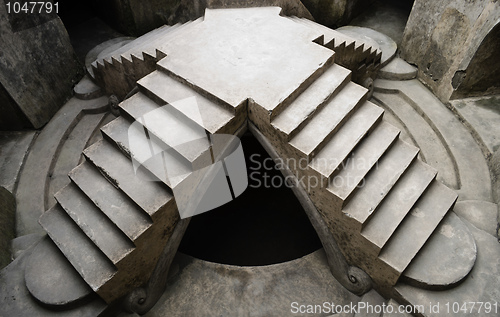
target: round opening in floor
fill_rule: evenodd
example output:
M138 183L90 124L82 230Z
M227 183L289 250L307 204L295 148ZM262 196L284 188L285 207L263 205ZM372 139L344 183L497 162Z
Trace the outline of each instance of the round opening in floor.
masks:
M292 190L285 185L284 178L264 149L252 135L248 133L241 138L246 160L248 176L248 187L244 193L229 203L213 210L193 217L184 236L179 248L181 252L203 260L225 264L244 266L256 266L280 263L299 258L311 253L321 248L321 243L305 212Z

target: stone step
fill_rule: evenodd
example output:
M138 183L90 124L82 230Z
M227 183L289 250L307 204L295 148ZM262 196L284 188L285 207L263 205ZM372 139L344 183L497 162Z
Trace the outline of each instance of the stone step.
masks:
M146 135L142 126L136 124L132 125L128 120L123 117L119 117L108 124L101 129L104 137L119 149L133 161L136 167L142 166L149 171L156 180L160 180L172 189L188 176L192 171L188 161L174 151L167 151L160 141L156 138L150 135Z
M40 217L39 221L50 237L88 285L95 291L96 291L117 273L117 269L109 259L103 254L59 205L55 205L54 207L47 211Z
M148 214L155 221L156 212L163 207L173 203L173 195L167 187L158 182L150 180L146 175L140 174L140 171L135 172L131 160L121 153L119 149L107 141L102 140L97 142L85 150L84 153L86 160L98 168L105 177L121 190L133 201Z
M283 139L288 141L294 137L314 116L318 112L326 105L330 98L340 91L350 81L351 75L351 71L334 63L315 81L301 94L280 114L271 122L276 131L281 134Z
M88 162L84 162L69 173L69 177L87 196L101 212L105 214L121 231L129 237L131 241L134 241L152 225L152 221L148 214L142 210L122 192L104 178L100 172Z
M324 34L324 45L325 45L334 41L332 48L342 46L340 45L347 46L352 45L356 42L354 39L339 32L334 30L315 22L305 18L300 18L294 17L293 20L297 22L307 26ZM356 43L355 46L358 47L364 44L361 43Z
M152 134L159 140L160 150L167 150L177 152L189 162L189 166L194 170L204 167L212 164L211 151L211 147L206 130L180 112L171 105L160 106L142 93L138 93L120 103L120 108L128 118L135 120L133 125L141 126L147 129L147 134L152 140Z
M142 51L138 48L142 45L148 44L151 39L167 34L173 31L178 28L181 24L177 24L173 26L166 25L151 31L137 38L123 46L102 56L99 56L98 60L95 61L91 64L95 67L97 67L97 63L103 64L104 61L107 61L108 63L112 63L112 57L122 63L124 58L129 61L133 61L131 55L134 54L138 58L142 59Z
M191 120L195 122L201 127L213 134L217 133L229 123L234 117L235 109L222 101L218 104L202 96L189 86L185 85L161 71L155 71L138 81L138 85L142 90L145 95L154 100L159 104L169 104L174 108Z
M329 187L329 182L333 181L336 171L347 163L347 159L354 149L371 130L377 127L383 113L383 109L369 102L365 102L340 129L332 138L328 144L313 158L309 165L309 170L322 180L322 187Z
M452 209L458 197L456 193L438 181L434 180L425 194L416 204L381 251L379 258L393 268L398 272L403 272L426 242L444 217L448 211Z
M406 172L396 184L394 188L384 200L368 223L363 229L361 233L374 247L374 253L378 255L383 247L422 195L424 195L427 188L436 177L437 171L431 167L419 160L415 160Z
M330 183L327 189L342 200L347 200L349 196L354 193L368 173L384 154L393 144L399 136L400 131L389 123L381 122L374 129L354 150L348 158L344 161L340 158L336 159L343 162L338 166L333 166L325 173L330 173ZM346 148L339 150L335 148L330 151L333 153L339 153L343 150L347 152ZM338 173L330 172L332 170L338 170ZM355 128L361 128L361 125Z
M354 83L350 82L335 96L330 100L326 106L317 113L301 131L297 133L295 137L289 142L295 150L298 157L305 157L309 161L328 143L331 138L342 126L365 100L367 96L367 89Z
M397 182L416 158L419 151L416 147L410 145L398 139L388 151L383 155L376 168L371 170L365 179L364 185L356 191L352 197L344 202L344 207L343 212L356 222L356 227L360 230L367 223L370 218L376 211L383 199L386 197Z
M60 191L55 196L57 201L60 205L77 225L90 239L94 243L95 247L101 250L113 264L117 264L121 260L135 248L134 244L99 208L95 206L75 184L71 183Z

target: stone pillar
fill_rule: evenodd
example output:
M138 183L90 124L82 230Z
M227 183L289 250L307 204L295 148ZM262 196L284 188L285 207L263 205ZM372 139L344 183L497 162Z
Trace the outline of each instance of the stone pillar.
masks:
M79 63L71 45L66 29L53 8L51 13L38 13L39 8L32 13L15 13L13 9L20 9L13 6L14 1L1 0L0 6L0 129L39 128L46 124L55 113L72 94L72 87L80 78L83 73L83 68ZM27 1L17 1L22 3ZM5 5L10 2L10 6Z
M473 76L471 73L476 70L468 69L482 42L494 27L500 17L500 7L497 0L415 0L414 5L405 30L401 47L401 57L410 63L418 66L420 79L444 102L448 101L463 82L468 82L467 78Z

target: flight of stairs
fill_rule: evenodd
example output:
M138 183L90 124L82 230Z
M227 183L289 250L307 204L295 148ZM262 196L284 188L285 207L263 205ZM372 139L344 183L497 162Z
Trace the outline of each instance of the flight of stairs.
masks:
M438 229L442 219L452 209L457 198L457 194L436 180L437 171L421 161L418 157L419 149L399 139L399 130L383 120L383 109L366 100L368 90L350 81L350 71L334 63L298 97L276 115L268 115L267 123L255 120L266 115L259 105L249 103L250 119L271 142L283 160L302 183L327 224L349 262L365 270L380 288L389 288L395 284L432 234Z
M197 169L212 164L210 154L214 152L208 138L209 134L220 133L234 134L245 122L247 116L235 114L246 111L243 104L239 109L230 109L226 104L213 102L189 87L158 70L138 81L140 91L119 105L122 115L101 129L104 139L84 150L85 161L68 174L72 182L56 194L57 205L43 214L39 221L50 237L81 276L106 302L110 303L146 282L175 226L180 218L172 190ZM183 107L194 98L197 108ZM179 140L190 141L186 146L179 144ZM156 115L148 117L148 112Z
M441 221L454 204L457 195L435 179L436 171L418 159L418 149L399 139L399 130L383 120L383 110L367 100L368 90L352 82L353 72L337 64L326 64L319 76L306 87L302 86L271 113L251 100L234 107L219 99L213 94L189 83L156 63L162 55L155 40L163 43L183 29L187 31L198 20L187 25L160 29L139 39L145 46L123 47L120 53L103 64L99 62L93 72L108 90L123 95L137 84L139 91L120 104L121 116L101 129L104 138L84 151L85 161L70 173L71 183L56 194L57 205L42 215L40 222L49 236L84 280L107 302L111 303L147 281L179 218L173 191L194 171L214 162L211 134L235 134L249 119L271 142L283 160L298 177L326 222L349 263L366 271L380 288L389 288L393 286L430 237L439 227ZM340 40L346 36L334 35L323 42L338 51L334 58L353 52L351 62L375 66L381 55L354 43ZM140 57L142 51L150 52Z
M161 50L161 48L177 37L190 32L192 28L203 21L203 17L193 21L189 21L183 24L176 24L172 26L166 25L149 32L114 51L105 54L91 64L91 71L89 75L93 78L100 87L104 87L107 94L116 94L121 101L134 87L136 82L156 69L156 63L166 56Z
M336 64L340 65L348 69L352 70L352 80L357 83L362 84L363 80L374 75L380 67L382 52L369 46L365 47L365 44L337 31L305 18L289 17L292 21L302 24L313 30L318 31L323 34L323 38L318 41L318 44L322 45L336 52L335 59Z

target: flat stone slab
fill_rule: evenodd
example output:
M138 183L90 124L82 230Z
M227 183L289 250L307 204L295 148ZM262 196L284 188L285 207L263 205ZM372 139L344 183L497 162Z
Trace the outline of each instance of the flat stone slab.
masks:
M62 311L55 311L42 306L29 292L25 284L25 269L33 251L33 248L26 251L8 266L0 271L0 299L0 316L26 316L49 317L57 316L62 317L92 317L99 316L105 310L107 306L102 299L94 297L88 299L90 301L77 307Z
M34 297L45 305L63 307L77 304L83 301L94 293L64 256L53 242L46 236L34 249L29 259L25 272L26 287Z
M158 49L168 55L158 65L185 79L191 84L211 93L220 99L235 107L248 98L252 99L267 110L271 110L310 79L311 75L315 73L331 61L334 52L312 42L322 34L279 15L281 9L277 7L267 7L263 8L233 9L213 10L207 9L204 21L193 27L190 33L174 39Z
M478 251L476 263L468 278L463 283L452 289L439 292L417 288L404 283L400 283L395 286L395 293L398 298L398 301L415 305L423 305L425 309L421 316L430 317L454 317L459 316L468 317L472 316L491 317L497 317L500 312L500 307L495 308L495 304L499 305L500 301L500 294L499 290L500 280L500 245L496 238L468 224L468 226L473 235L477 245ZM471 302L483 302L482 311L478 311L480 305L478 304L473 308ZM432 313L429 308L430 304L435 305L439 304L439 308ZM490 312L485 311L486 302L491 308ZM460 310L464 304L467 305L467 311ZM453 305L458 306L458 310L454 311Z
M397 50L397 44L391 38L384 34L369 28L364 27L352 26L344 26L335 30L348 36L365 43L375 49L375 48L379 49L382 53L381 62L382 67L388 64L395 55Z
M474 239L467 227L454 213L449 213L435 231L426 244L404 272L403 279L406 283L419 287L429 289L440 290L452 287L462 281L469 273L475 264L477 251Z
M86 100L94 99L100 97L104 95L104 91L96 84L90 79L88 75L85 75L83 78L74 88L75 97L79 99Z
M383 79L394 80L408 80L413 79L417 77L418 69L408 63L402 59L398 57L396 57L386 65L386 66L379 70L378 76Z
M497 226L497 222L498 208L497 204L489 202L472 200L470 201L462 201L457 203L454 208L455 213L461 218L469 222L476 227L492 235L492 236L496 236Z

